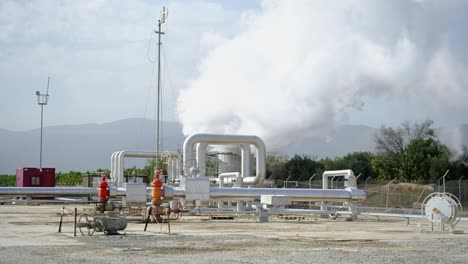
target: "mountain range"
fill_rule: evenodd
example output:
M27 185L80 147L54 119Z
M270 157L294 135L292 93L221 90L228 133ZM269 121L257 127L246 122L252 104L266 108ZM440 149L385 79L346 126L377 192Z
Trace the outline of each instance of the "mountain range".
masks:
M71 170L80 171L90 171L100 168L110 168L110 157L113 152L124 150L155 151L155 121L146 119L132 118L108 123L96 124L68 125L43 127L43 167L54 167L58 171L66 172ZM378 129L360 125L343 125L337 127L334 135L311 137L289 146L283 153L288 155L299 154L309 154L320 158L341 156L354 151L374 151L374 137ZM15 174L16 168L25 167L39 167L39 156L40 128L26 131L13 131L0 129L0 174ZM451 127L436 128L439 139L450 147L459 148L463 145L468 146L468 124ZM184 137L181 123L166 121L161 123L163 132L162 137L163 149L173 151L182 148ZM127 166L143 166L147 161L134 159L125 162Z

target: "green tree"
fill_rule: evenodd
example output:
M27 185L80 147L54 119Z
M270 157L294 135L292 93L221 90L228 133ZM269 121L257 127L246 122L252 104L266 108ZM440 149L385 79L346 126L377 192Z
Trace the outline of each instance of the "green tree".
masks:
M67 173L58 172L55 177L56 181L56 185L63 185L68 186L81 185L83 180L82 175L82 173L77 171L71 171Z
M450 151L447 146L443 145L439 145L441 153L436 157L432 157L430 167L429 173L429 177L427 178L421 178L421 181L418 177L418 181L427 182L437 182L438 180L446 171L448 168L453 173L457 173L457 169L455 168L454 167L457 162L458 161L451 162L450 159L451 154Z
M139 170L139 175L144 175L148 176L150 181L152 180L152 176L154 176L154 172L156 165L156 160L154 159L149 159L146 166L141 170ZM163 170L163 174L167 175L167 164L165 164L161 159L159 162L159 168L162 168Z
M284 180L288 177L287 174L286 164L290 158L286 155L281 155L277 156L273 155L269 155L267 156L266 165L266 178L280 180Z
M332 170L336 170L343 169L343 164L342 166L343 161L341 157L337 157L333 159L332 159L328 157L327 158L321 159L320 162L321 163L324 170L327 171Z
M291 180L299 181L300 180L304 180L308 179L319 170L323 170L323 165L313 157L304 154L300 155L296 155L286 162L285 166L286 170L288 176L291 176Z
M370 152L355 152L347 154L343 157L341 163L342 169L351 169L356 175L359 174L363 175L363 177L366 177L373 176L373 172L372 161L374 159L374 155Z
M427 181L434 180L435 177L440 177L440 174L450 166L449 155L448 148L438 141L434 131L431 127L433 123L431 120L427 120L421 123L416 123L412 125L408 122L404 122L399 128L383 127L381 128L375 138L377 154L372 163L372 167L377 177L398 178L402 177L409 181L416 181L420 180Z
M411 123L407 121L402 123L399 127L395 128L383 126L381 127L375 137L376 149L378 154L388 156L400 156L405 150L409 143L415 139L430 139L428 138L436 139L435 132L431 127L434 121L430 120L427 120L421 123L416 123L412 125Z
M371 162L372 166L373 175L377 178L382 179L387 178L392 178L396 177L401 174L400 173L399 167L400 165L398 160L395 156L385 155L376 155Z
M16 186L16 176L14 175L0 175L0 186Z
M431 165L433 161L441 158L442 152L440 144L436 141L431 138L428 139L418 138L411 141L405 149L400 158L400 165L401 175L404 176L407 181L411 181L416 180L420 178L427 180L430 178L430 173Z

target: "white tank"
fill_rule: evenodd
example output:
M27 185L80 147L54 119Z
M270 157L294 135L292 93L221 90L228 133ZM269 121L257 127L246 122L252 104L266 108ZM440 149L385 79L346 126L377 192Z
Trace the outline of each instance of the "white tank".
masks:
M218 173L233 172L241 172L241 149L239 145L214 145L208 152L208 156L210 160L215 160L218 164Z

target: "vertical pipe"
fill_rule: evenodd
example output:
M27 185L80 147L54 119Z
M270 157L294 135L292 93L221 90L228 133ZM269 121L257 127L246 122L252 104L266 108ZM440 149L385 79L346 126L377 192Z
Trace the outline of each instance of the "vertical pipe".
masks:
M169 181L171 181L173 177L173 161L172 157L169 157L167 167L167 174Z
M119 179L118 186L116 187L123 187L123 183L125 183L125 171L124 158L125 152L122 152L122 153L119 158L120 158L120 171L121 175Z
M251 157L250 144L240 144L241 150L242 148L241 157L242 155L241 162L241 174L242 178L245 178L250 176L251 174Z
M199 176L206 176L206 154L207 144L205 143L198 143L196 146L196 162L197 162L196 166L198 167L199 171Z
M334 180L336 177L337 176L333 176L331 180L331 189L334 189ZM328 188L328 182L327 184L327 190Z
M116 156L118 153L119 152L114 152L111 156L111 172L110 177L111 177L110 181L113 185L114 186L116 174Z
M180 160L178 157L176 160L174 173L175 177L175 179L179 179L180 173Z
M327 175L324 173L323 172L322 179L322 189L328 189L328 175Z

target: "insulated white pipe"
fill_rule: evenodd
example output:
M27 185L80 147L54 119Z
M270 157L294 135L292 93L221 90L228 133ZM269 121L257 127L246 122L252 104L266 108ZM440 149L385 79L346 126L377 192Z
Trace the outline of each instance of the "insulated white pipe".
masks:
M114 179L113 181L117 187L122 187L124 180L124 161L125 157L142 158L155 158L157 153L153 152L131 151L119 151L112 154L111 161L112 162L111 166L114 170L111 175L114 175ZM170 152L170 158L174 159L178 163L180 164L181 157L179 153L175 152Z
M173 153L173 154L170 158L170 166L168 166L168 173L170 170L169 180L170 178L173 182L174 181L179 178L180 173L180 169L181 158L180 154Z
M116 157L117 164L116 187L122 187L123 182L125 182L124 179L124 167L125 169L123 155L125 155L126 151L122 151L118 153Z
M179 174L178 169L180 166L180 162L179 158L173 157L171 158L172 162L172 181L175 182L175 180L179 178Z
M206 176L206 152L207 144L205 143L198 143L196 147L196 158L197 166L199 169L199 176Z
M114 152L111 156L111 166L110 181L111 183L115 183L116 181L117 165L116 158L118 153L121 153L119 152Z
M18 196L23 195L42 196L46 195L63 196L80 196L97 195L100 188L80 187L0 187L0 195L13 195ZM123 189L109 187L111 196L125 196L127 192Z
M191 167L197 165L193 163L192 153L194 145L198 143L215 144L251 144L255 146L257 154L256 170L257 174L253 179L252 184L257 186L261 185L265 177L266 169L266 150L264 142L260 138L256 136L244 135L229 135L207 134L195 134L190 136L185 139L183 148L184 168L184 174L186 177L189 173Z
M248 144L240 144L241 150L242 148L241 161L241 174L243 178L249 177L251 174L251 152L250 145Z
M354 174L352 170L348 169L348 170L325 171L322 176L322 189L328 189L328 178L330 177L343 176L345 177L345 187L356 187L356 182Z
M367 196L366 192L363 191L356 188L348 187L344 189L325 190L321 189L298 189L276 188L222 188L212 187L209 192L210 200L245 201L260 199L262 195L283 195L290 196L292 201L336 201L365 200ZM185 189L176 188L169 186L164 186L165 197L169 199L185 198Z
M168 174L168 178L170 182L173 178L173 163L174 163L172 158L170 158L168 164L168 169L167 167Z
M224 187L224 179L231 178L235 179L235 183L233 185L233 186L240 187L242 186L242 178L240 173L238 172L228 172L226 173L220 173L218 176L219 183L219 187ZM231 181L230 183L234 182L231 179Z

